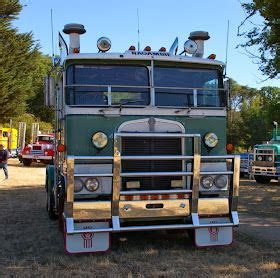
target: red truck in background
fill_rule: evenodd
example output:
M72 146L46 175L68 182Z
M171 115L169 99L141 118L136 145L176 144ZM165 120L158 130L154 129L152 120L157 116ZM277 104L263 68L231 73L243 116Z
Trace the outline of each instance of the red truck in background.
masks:
M54 152L54 135L52 134L38 134L34 143L26 145L22 151L21 154L21 160L24 166L30 166L32 162L40 162L46 164L50 164L53 162Z

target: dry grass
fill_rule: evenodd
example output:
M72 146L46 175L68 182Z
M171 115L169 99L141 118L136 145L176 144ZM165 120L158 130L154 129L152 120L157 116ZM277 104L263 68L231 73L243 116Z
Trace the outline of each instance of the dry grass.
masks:
M44 181L44 167L38 166L30 168L26 168L13 161L10 170L11 180L0 185L0 277L33 277L37 276L50 277L67 277L71 276L86 277L100 276L113 277L140 277L145 276L168 277L182 277L191 276L212 277L220 276L227 277L245 276L252 277L258 276L273 277L280 277L279 265L280 249L264 241L259 241L248 236L237 232L233 246L220 248L197 249L193 247L189 238L184 234L167 234L163 232L154 232L123 234L118 240L114 241L112 252L107 254L69 256L64 253L62 235L58 230L57 223L49 220L45 211L45 197L43 185ZM242 201L244 208L246 203Z
M278 182L274 181L266 185L258 184L253 180L243 179L242 178L240 186L240 194L241 198L239 200L239 212L249 213L253 215L265 217L271 217L276 218L280 221L280 185Z

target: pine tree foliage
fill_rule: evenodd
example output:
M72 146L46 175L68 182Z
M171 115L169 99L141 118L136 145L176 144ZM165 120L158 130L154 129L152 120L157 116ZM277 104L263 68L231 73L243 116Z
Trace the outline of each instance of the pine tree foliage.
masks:
M0 0L0 85L0 101L1 105L0 114L0 122L3 123L10 119L22 114L27 111L32 113L36 116L40 114L32 104L32 99L38 99L39 94L41 103L36 103L33 105L42 107L43 103L41 96L43 93L43 77L47 72L51 66L50 62L50 58L43 56L39 51L39 46L34 41L32 33L19 33L17 29L12 24L19 14L22 8L18 0ZM44 120L51 120L53 114L50 110L46 110L42 113Z

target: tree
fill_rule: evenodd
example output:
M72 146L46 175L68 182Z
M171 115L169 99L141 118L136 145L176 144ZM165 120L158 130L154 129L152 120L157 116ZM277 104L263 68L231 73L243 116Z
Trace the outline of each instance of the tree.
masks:
M22 8L18 0L0 0L0 85L0 100L1 104L0 117L0 122L5 123L9 118L13 118L26 112L28 112L45 121L51 122L53 118L53 114L50 109L43 107L43 78L51 68L51 58L43 55L39 51L39 45L34 42L32 32L20 34L17 29L12 26L12 21L16 19Z
M259 90L245 86L240 85L235 81L231 79L231 89L230 106L228 114L228 127L227 132L228 142L233 143L236 147L236 149L244 149L248 150L256 144L261 143L270 139L272 130L272 122L276 121L280 123L280 88L272 87L264 87Z
M52 67L51 57L40 54L37 58L35 62L36 66L32 74L32 81L34 94L27 100L27 112L32 114L41 120L47 122L53 122L54 118L54 114L52 109L44 105L44 85L43 78L48 75Z
M245 19L240 25L238 29L238 35L246 38L246 42L239 45L246 50L250 57L257 61L259 68L264 74L270 78L274 78L279 77L280 69L280 0L253 0L249 3L243 3L242 5L247 13L247 17ZM260 14L263 17L264 21L262 25L256 25L251 20L256 14ZM245 23L250 23L251 28L245 32L241 30L245 25ZM249 48L257 47L257 53L253 53Z
M0 37L0 85L1 83L0 92L0 100L1 104L0 117L0 122L2 122L13 116L21 114L25 111L25 102L32 92L31 76L30 73L34 68L34 61L38 53L38 49L33 40L31 33L18 34L16 29L11 26L11 20L17 16L21 10L21 6L19 5L18 1L14 0L10 1L2 0L1 7L0 30L1 30Z

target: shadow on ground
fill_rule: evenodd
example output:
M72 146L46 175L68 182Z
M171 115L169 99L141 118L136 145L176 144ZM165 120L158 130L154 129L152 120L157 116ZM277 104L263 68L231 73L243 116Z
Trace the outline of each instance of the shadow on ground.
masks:
M232 246L219 248L198 249L194 248L190 240L184 233L172 234L161 232L134 233L121 235L113 244L113 251L107 254L75 255L68 255L64 254L62 234L58 230L57 223L48 219L45 208L45 197L43 185L35 187L24 184L12 188L8 190L0 190L0 242L1 246L0 253L0 276L72 276L112 276L116 275L125 276L132 274L139 276L198 276L206 277L219 275L234 276L241 275L258 276L262 275L275 276L279 275L279 260L280 254L279 249L262 241L258 241L242 234L236 234L236 240Z

